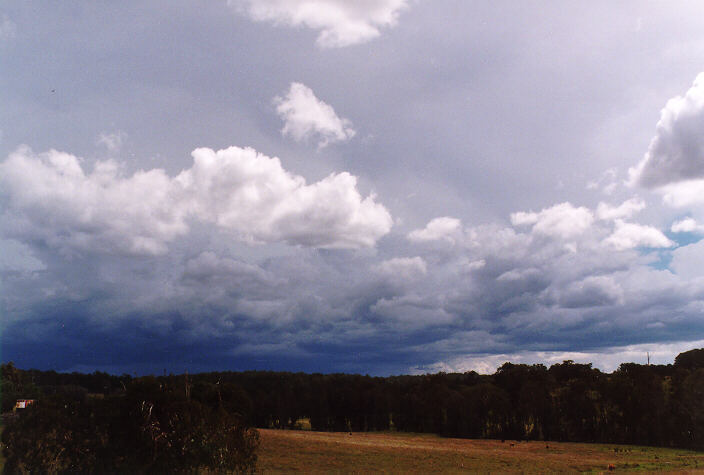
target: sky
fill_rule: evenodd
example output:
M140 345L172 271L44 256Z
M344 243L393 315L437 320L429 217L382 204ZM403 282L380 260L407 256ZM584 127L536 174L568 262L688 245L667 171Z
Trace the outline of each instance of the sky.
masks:
M0 348L3 359L24 368L136 374L256 369L381 375L473 370L489 374L504 362L553 364L570 358L611 372L623 362L670 364L678 353L704 345L704 5L700 1L638 2L391 0L218 0L211 2L175 0L138 2L3 2L0 6Z

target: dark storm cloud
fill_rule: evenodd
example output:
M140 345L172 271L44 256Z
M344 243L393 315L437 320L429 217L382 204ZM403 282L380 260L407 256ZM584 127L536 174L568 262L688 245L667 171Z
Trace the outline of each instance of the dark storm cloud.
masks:
M256 2L53 5L15 4L0 9L0 61L9 74L0 76L0 160L2 164L0 262L3 358L28 366L137 372L266 368L317 371L404 372L410 368L441 369L486 368L510 355L522 361L576 357L609 363L650 346L662 358L704 337L700 315L704 306L699 223L704 222L698 165L702 127L698 84L703 40L700 5L595 2L591 4L429 2L371 1L369 10L335 0L315 2L340 15L298 17L299 1ZM629 168L635 169L638 188L623 185Z

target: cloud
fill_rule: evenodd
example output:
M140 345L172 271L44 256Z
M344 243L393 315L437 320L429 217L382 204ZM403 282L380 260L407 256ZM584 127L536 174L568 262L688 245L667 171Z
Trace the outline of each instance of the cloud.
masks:
M374 272L385 276L401 278L413 278L427 273L427 264L423 258L417 256L415 257L392 258L373 266Z
M206 283L212 283L219 280L232 278L234 276L239 277L241 281L237 283L241 285L246 282L256 281L264 283L275 280L259 267L236 259L219 257L214 251L204 251L194 258L190 259L186 262L183 274L184 279Z
M598 205L596 211L597 218L601 220L611 220L629 218L645 208L646 206L644 201L636 197L625 201L620 206L612 206L600 201Z
M6 335L10 341L21 331L51 334L55 321L71 323L70 328L90 327L102 337L116 333L111 329L136 327L139 334L158 335L157 341L191 342L210 347L204 354L237 355L238 362L264 358L267 364L287 364L277 351L281 342L301 350L311 360L302 367L315 370L315 361L342 361L341 353L365 355L365 362L346 360L350 371L397 372L414 365L459 364L465 357L493 361L494 355L576 354L605 355L614 347L660 339L702 338L700 315L704 308L704 282L685 280L679 261L700 262L696 254L672 260L675 272L651 268L652 261L639 250L601 245L613 224L599 220L577 237L578 246L569 251L558 234L550 239L536 238L534 229L488 224L462 228L458 220L451 228L455 246L417 246L410 257L397 257L402 239L389 238L369 252L344 252L280 246L240 247L224 232L189 233L188 241L172 245L169 253L153 256L108 256L85 253L67 258L28 239L26 249L44 262L44 270L5 281L4 308L20 309L10 312L17 323ZM198 222L211 223L216 231L228 230L211 217L196 217L188 215L186 223L193 229ZM196 185L199 166L195 159L188 180L180 173L189 190L211 187ZM243 176L219 167L212 175L218 177ZM50 309L71 308L71 317ZM216 152L205 149L206 158L219 159ZM211 201L213 217L222 213ZM166 359L172 358L176 348L170 348ZM196 241L197 234L206 235L204 241Z
M655 188L687 180L704 178L704 73L700 73L689 90L684 95L671 98L662 110L660 118L656 126L656 133L644 157L637 166L629 169L629 183L651 188Z
M663 196L663 202L668 205L677 208L685 207L704 203L704 179L699 179L695 180L689 180L665 185L655 190Z
M271 242L280 241L312 247L337 248L355 248L371 246L391 229L392 218L384 206L376 202L374 194L363 199L356 188L357 178L346 172L334 173L319 181L308 185L303 177L292 174L283 169L278 158L270 158L250 148L231 147L217 152L206 148L197 149L193 152L194 166L182 172L174 179L187 191L195 216L232 231L241 239L252 242Z
M616 220L616 227L614 232L604 240L604 244L619 250L630 249L638 247L663 248L671 247L675 244L660 231L654 227L632 223L627 223L621 220Z
M481 374L492 374L507 361L516 364L544 364L548 366L570 360L580 364L593 363L594 367L606 372L611 372L617 370L621 363L633 362L640 364L647 364L649 354L651 364L672 364L679 353L704 346L704 339L695 341L681 341L670 343L651 343L593 349L580 351L522 351L499 354L485 354L471 355L459 357L446 362L438 362L422 367L411 367L411 373L416 374L432 373L440 371L451 372L458 372L475 371Z
M39 240L51 247L67 250L106 250L136 253L158 254L166 251L165 243L188 231L185 210L174 202L179 201L171 178L162 170L139 171L129 177L120 177L116 163L112 161L98 162L91 173L84 172L79 157L54 150L35 156L29 148L19 148L0 164L0 182L9 202L4 215L6 222L4 231L21 240Z
M567 201L553 206L549 208L544 209L538 213L532 212L520 212L512 213L510 217L511 223L515 226L532 226L532 232L538 234L566 239L575 237L581 234L591 227L594 220L593 213L588 209L584 207L575 207Z
M612 276L589 276L581 281L570 283L564 290L559 297L559 301L560 305L566 308L582 308L617 304L623 302L624 293L621 287Z
M6 14L2 14L2 16L0 19L0 39L14 38L17 30L16 25Z
M671 228L671 232L676 233L691 232L704 233L704 225L697 224L697 221L692 218L686 218L672 224Z
M8 271L25 272L33 272L46 269L46 265L36 257L29 246L18 241L9 239L0 239L0 272Z
M292 82L285 98L275 96L274 101L278 115L285 121L282 134L290 136L298 142L306 140L315 134L319 139L318 147L322 148L333 142L347 141L353 137L356 133L348 119L338 117L332 107L315 96L312 90L303 84Z
M672 252L672 260L670 265L674 272L681 277L690 279L704 277L704 270L701 264L704 257L704 240L699 242L680 247Z
M96 144L104 146L108 152L113 153L119 152L123 144L123 142L127 137L126 133L122 131L118 131L113 133L101 132L96 140Z
M432 220L422 229L417 229L410 232L407 236L409 240L417 242L441 240L453 243L461 229L461 220L450 217L439 217Z
M278 242L319 248L357 248L371 246L392 227L392 218L384 206L376 202L373 195L363 198L356 188L357 178L346 172L334 174L308 185L304 178L286 171L278 159L265 156L250 148L231 147L220 151L203 148L193 150L193 165L172 178L162 169L142 170L124 177L115 161L97 162L92 172L85 172L79 157L53 150L36 156L27 148L20 148L0 164L0 183L9 203L4 216L6 233L25 240L39 240L53 248L147 254L164 254L167 249L167 243L189 232L192 223L209 224L239 240L250 243Z
M446 325L453 322L457 317L445 310L437 299L423 295L408 294L403 296L390 298L382 298L373 305L370 310L377 314L390 319L394 322L399 324L403 328L416 328L430 327L438 325Z
M305 27L320 31L317 40L318 46L324 48L343 47L366 42L379 36L381 28L395 27L399 13L407 4L407 0L367 0L363 1L331 0L229 0L230 5L246 12L252 20L270 22L275 24L296 27Z
M618 172L616 168L611 168L603 172L601 176L597 180L589 181L586 187L589 190L600 190L607 195L611 195L617 187L619 183L616 179Z

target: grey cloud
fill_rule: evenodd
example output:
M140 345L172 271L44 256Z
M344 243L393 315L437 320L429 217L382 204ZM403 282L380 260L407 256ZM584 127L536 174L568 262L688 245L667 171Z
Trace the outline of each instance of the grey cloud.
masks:
M316 2L342 13L338 19L321 19L324 8L295 20L303 2L261 1L263 23L250 22L255 2L238 2L244 15L233 14L224 3L177 0L111 8L17 2L2 8L16 26L14 37L0 41L4 66L14 73L3 78L0 153L4 158L24 142L40 150L70 150L81 171L59 155L27 155L26 176L2 168L1 231L22 246L0 242L13 256L0 273L3 353L51 366L61 358L71 367L156 368L270 368L391 372L477 353L531 356L540 351L596 354L623 345L702 339L703 284L691 264L698 256L696 246L644 248L647 242L665 244L661 230L687 215L700 223L703 186L700 178L648 186L678 211L652 204L635 218L638 205L618 174L643 156L664 101L687 90L702 56L701 5L693 3L596 2L587 9L572 5L447 2L373 2L382 12L374 20L355 2ZM284 94L292 81L298 81L353 122L363 139L311 153L309 145L282 138L272 97ZM668 129L657 129L654 156L671 157L682 151L687 167L662 165L667 181L698 170L689 160L700 111L686 100ZM125 131L119 162L95 166L96 136L112 131ZM237 164L276 164L262 157L283 157L280 169L253 166L249 176ZM204 143L201 156L214 167L197 166L187 152ZM263 160L233 159L251 144ZM633 30L635 15L644 19L640 31ZM698 234L676 235L685 245ZM620 245L604 243L615 234Z
M568 285L564 292L559 297L559 304L567 308L577 308L618 304L623 302L624 294L622 289L616 282L612 276L590 276L579 282L574 282Z
M635 167L629 170L631 183L650 188L654 188L691 179L704 178L704 123L704 73L700 73L684 96L678 96L669 100L661 112L661 116L656 128L656 133L643 160Z
M704 268L702 268L702 262L704 262L704 240L699 242L678 248L673 252L673 256L671 266L675 273L679 276L683 278L695 279L704 277Z

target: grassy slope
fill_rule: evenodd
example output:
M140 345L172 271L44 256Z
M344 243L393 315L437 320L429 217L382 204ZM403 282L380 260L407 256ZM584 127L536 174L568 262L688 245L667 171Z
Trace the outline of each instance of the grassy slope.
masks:
M477 471L486 472L527 472L532 473L590 471L604 472L611 463L619 470L674 471L704 471L704 453L673 449L595 444L556 443L528 442L452 439L423 434L381 433L330 433L299 431L283 431L260 429L261 443L259 454L258 471L266 473L286 471L325 472L377 472L416 473Z

